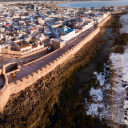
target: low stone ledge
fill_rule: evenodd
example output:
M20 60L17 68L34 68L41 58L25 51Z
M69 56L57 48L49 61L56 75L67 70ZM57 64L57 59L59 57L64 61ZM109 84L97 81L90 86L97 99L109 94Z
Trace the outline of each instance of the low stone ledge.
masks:
M45 70L45 67L42 67L41 69L42 71Z
M26 80L27 79L30 77L26 76Z
M48 66L49 65L45 65L44 68L46 69Z
M13 82L17 85L17 81Z
M59 59L57 60L61 59L61 57L60 55L57 59Z
M36 76L38 74L35 72L33 72L33 76Z
M42 67L40 70L42 71Z
M74 48L78 47L76 46L75 44Z
M53 63L54 62L50 62L49 65L52 65Z
M66 52L62 55L66 56L68 54Z
M34 72L38 74L38 70L37 70Z
M23 82L23 78L21 78L20 81Z
M51 62L46 65L50 66L50 64Z
M27 80L27 77L23 77L22 80L23 81Z
M76 48L73 46L72 49L73 50Z
M64 56L60 56L60 59L64 58L62 57Z
M67 54L68 54L68 51L64 52Z
M68 49L67 53L69 54L70 52Z
M82 42L81 41L76 44L78 45Z
M13 82L8 84L10 85L8 86L14 86L16 84ZM19 80L15 81L18 83L18 81L21 81Z
M28 79L32 77L32 75L30 74L27 76L25 77Z
M37 72L40 73L43 71L40 69L38 69Z
M53 61L57 61L61 58L57 58Z
M8 85L5 84L1 90L0 91L3 92L4 92L7 87L8 89Z
M32 76L34 76L33 72L31 75Z
M0 97L3 93L0 89Z

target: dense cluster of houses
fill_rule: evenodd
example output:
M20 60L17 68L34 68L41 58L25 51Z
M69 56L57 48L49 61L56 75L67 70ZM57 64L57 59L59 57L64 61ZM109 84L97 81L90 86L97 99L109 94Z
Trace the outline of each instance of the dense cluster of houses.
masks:
M1 3L0 6L0 53L4 53L9 54L14 53L18 54L20 53L21 55L36 51L40 49L43 49L45 46L52 45L55 49L60 47L61 42L63 42L63 44L68 42L72 39L77 36L84 31L99 23L106 18L109 14L109 12L102 12L98 11L81 9L57 8L50 8L46 6L43 5L46 5L42 2L20 3L16 3L12 2L14 3ZM54 47L56 43L58 47Z

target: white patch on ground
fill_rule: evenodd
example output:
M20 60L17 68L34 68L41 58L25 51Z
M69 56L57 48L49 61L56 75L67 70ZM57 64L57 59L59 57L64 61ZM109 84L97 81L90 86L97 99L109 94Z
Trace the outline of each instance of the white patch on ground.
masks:
M110 55L111 67L110 66L111 69L113 73L111 76L110 80L106 82L105 78L108 73L110 72L106 71L106 67L109 67L108 65L104 64L104 67L103 72L99 73L95 72L94 74L97 79L97 81L100 85L100 88L98 89L91 88L90 92L90 96L92 96L92 101L90 102L87 101L87 99L85 99L85 103L87 108L88 108L86 112L87 112L88 115L92 115L94 117L96 116L100 118L101 121L102 119L103 118L109 120L108 124L112 126L114 121L117 125L116 127L120 128L119 127L118 124L124 124L128 125L128 46L125 46L126 50L125 49L124 54L118 54L114 53ZM120 17L120 23L122 24L122 28L120 28L120 33L128 33L128 14L127 14Z
M105 82L105 76L101 74L103 73L99 73L99 74L96 72L94 72L94 74L97 78L97 79L99 82L101 86L103 86Z
M124 54L119 54L113 53L110 55L110 59L112 67L111 68L113 71L113 73L110 80L110 83L106 84L105 83L105 77L108 72L105 69L107 65L104 65L104 69L102 73L99 73L95 72L94 74L99 82L100 84L100 88L96 89L94 89L93 86L90 90L90 96L92 96L92 102L85 102L88 107L88 110L86 111L88 115L92 115L93 117L97 116L101 119L102 118L109 119L109 121L114 122L118 124L124 124L128 125L128 99L126 93L127 92L126 89L128 86L128 50L125 50ZM100 109L101 111L98 110Z
M122 24L122 28L120 28L120 32L121 34L124 33L128 33L128 14L121 16L120 19L120 23Z
M88 112L87 110L87 115L92 115L94 117L95 116L97 116L101 113L97 110L99 109L103 109L104 108L104 104L100 104L96 103L98 104L92 103L90 106Z
M92 87L90 91L90 96L92 96L94 102L95 101L102 101L103 99L103 93L100 87L100 89L95 89Z
M123 124L124 124L128 125L128 119L123 118L125 117L128 118L128 115L124 113L127 113L128 106L128 102L126 98L127 98L126 94L128 91L126 91L126 89L128 86L128 49L126 49L124 53L125 54L112 54L110 58L112 60L113 68L113 69L117 69L116 70L115 72L119 75L116 77L115 76L115 80L119 82L119 84L118 84L114 87L113 88L115 91L116 89L116 95L114 96L115 98L116 103L120 105L120 106L115 109L119 109L117 110L120 111L119 118L120 118L120 122L118 123ZM120 86L122 85L126 85L124 87ZM118 96L117 100L115 96L118 95L117 98ZM117 77L120 75L122 77ZM125 111L127 112L124 112Z
M94 72L94 76L98 79L97 80L100 84L100 88L96 89L93 87L90 89L90 93L89 93L92 98L92 103L87 101L86 97L85 99L85 103L88 109L87 112L86 110L87 115L92 115L93 117L98 116L99 116L99 117L102 122L102 118L106 119L106 116L104 116L108 113L107 112L106 110L111 107L108 106L110 105L107 105L104 101L104 91L107 89L105 88L110 89L110 84L105 84L105 77L108 72L107 70L106 72L105 68L102 73ZM105 67L109 67L108 65L104 64Z

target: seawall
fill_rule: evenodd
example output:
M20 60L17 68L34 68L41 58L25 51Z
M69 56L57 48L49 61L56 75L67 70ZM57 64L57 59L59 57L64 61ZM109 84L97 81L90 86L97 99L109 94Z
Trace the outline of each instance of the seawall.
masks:
M111 19L111 15L110 15L100 23L98 25L99 27L103 27L106 22L110 19Z
M7 103L9 99L10 95L15 94L21 91L22 90L23 90L27 87L28 87L33 84L38 80L53 70L59 65L61 64L76 53L77 52L87 43L96 35L100 32L100 27L97 27L96 29L80 42L62 55L62 56L59 57L55 60L50 63L44 67L43 67L35 72L34 72L31 74L27 76L22 78L23 79L18 80L15 82L8 84L5 85L1 91L0 89L0 111L2 112L4 107ZM104 25L108 19L112 18L111 17L107 17L105 20L105 22L101 25Z

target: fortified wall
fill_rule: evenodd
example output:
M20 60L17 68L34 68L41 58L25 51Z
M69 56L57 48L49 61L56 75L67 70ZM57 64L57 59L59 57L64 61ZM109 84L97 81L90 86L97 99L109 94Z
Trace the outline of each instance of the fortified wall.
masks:
M93 32L88 35L88 36L78 43L73 47L55 60L50 63L44 67L43 67L35 72L32 72L34 73L28 75L28 76L21 78L23 79L18 80L15 82L9 84L5 84L3 88L0 91L0 110L2 113L4 106L5 108L5 106L9 99L10 95L15 94L21 91L22 90L23 90L27 87L28 87L47 74L53 70L59 65L61 64L70 57L80 50L83 46L84 45L88 42L96 35L100 32L100 27L97 27ZM102 27L106 22L107 20L111 18L111 16L110 16L106 18L101 25ZM7 82L7 78L5 74L5 76Z
M99 27L103 27L108 20L111 19L111 15L110 15L100 23L98 25Z

